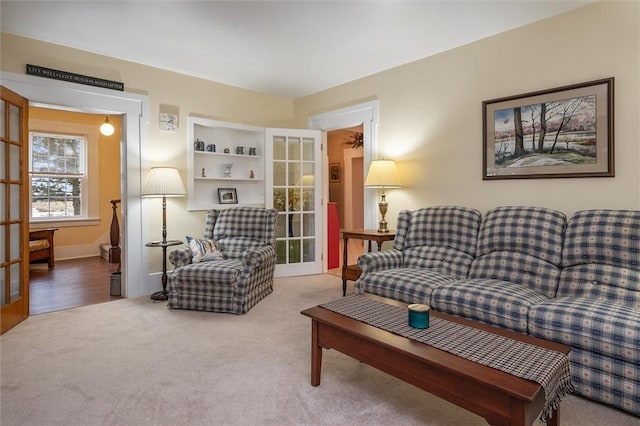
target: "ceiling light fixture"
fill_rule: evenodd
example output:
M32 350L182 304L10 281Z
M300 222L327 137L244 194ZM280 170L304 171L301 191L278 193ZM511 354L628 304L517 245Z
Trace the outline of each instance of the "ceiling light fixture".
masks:
M105 121L100 127L100 133L105 136L109 136L113 135L115 131L114 126L109 122L109 118L107 115Z

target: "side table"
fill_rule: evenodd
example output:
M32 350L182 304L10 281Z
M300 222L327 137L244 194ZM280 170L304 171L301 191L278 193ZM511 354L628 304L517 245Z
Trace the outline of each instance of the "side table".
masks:
M163 251L162 258L163 262L162 271L162 284L163 290L151 294L150 298L155 301L164 301L168 300L168 294L166 289L167 285L167 276L166 255L167 247L180 245L184 242L180 240L169 240L167 241L155 241L149 242L144 245L147 247L161 247Z
M343 264L342 269L343 291L343 296L346 295L347 280L355 281L360 276L361 272L360 268L356 265L348 265L348 239L359 239L368 241L368 251L371 252L372 246L372 241L376 241L378 250L381 251L383 241L392 241L395 237L395 231L383 232L378 232L377 230L357 229L352 230L342 230L343 244Z

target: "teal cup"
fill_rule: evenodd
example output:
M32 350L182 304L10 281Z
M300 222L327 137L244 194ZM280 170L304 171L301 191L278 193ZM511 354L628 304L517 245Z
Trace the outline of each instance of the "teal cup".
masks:
M429 306L424 304L412 304L408 306L408 325L414 328L425 329L429 327Z

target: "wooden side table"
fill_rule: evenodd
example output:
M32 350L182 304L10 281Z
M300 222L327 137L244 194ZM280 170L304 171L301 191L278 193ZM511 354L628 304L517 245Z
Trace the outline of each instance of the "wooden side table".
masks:
M342 233L344 247L343 248L343 264L342 269L343 291L343 296L346 295L347 280L355 281L360 276L361 272L360 268L356 265L348 265L348 239L359 239L368 241L368 251L371 252L372 246L372 241L376 241L378 250L381 251L383 241L392 241L395 237L395 231L383 232L378 232L377 230L357 229L353 230L343 230Z

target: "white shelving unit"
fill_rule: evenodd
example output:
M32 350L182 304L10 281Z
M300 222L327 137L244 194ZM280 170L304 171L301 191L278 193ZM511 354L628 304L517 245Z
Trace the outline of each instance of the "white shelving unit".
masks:
M214 208L225 208L237 206L265 206L265 129L261 128L194 117L188 117L188 210L206 210ZM236 188L238 204L221 204L218 195L218 189ZM223 163L233 163L229 177L224 176ZM196 141L204 143L204 151L196 150ZM208 145L215 145L215 153L206 149ZM237 147L243 147L245 154L237 154ZM249 155L250 150L255 151L255 155Z

